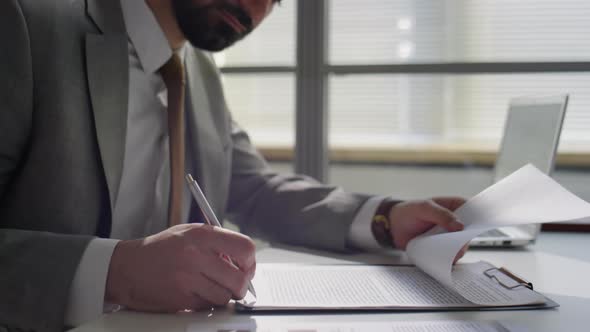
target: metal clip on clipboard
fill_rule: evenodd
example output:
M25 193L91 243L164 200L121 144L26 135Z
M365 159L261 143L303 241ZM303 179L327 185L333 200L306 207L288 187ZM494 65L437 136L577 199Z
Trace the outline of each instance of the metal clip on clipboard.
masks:
M518 276L503 267L499 268L494 267L484 271L484 275L491 279L496 280L499 284L505 288L511 290L523 286L533 290L533 284ZM495 271L500 272L511 279L517 283L514 285L508 285L503 281L496 275Z

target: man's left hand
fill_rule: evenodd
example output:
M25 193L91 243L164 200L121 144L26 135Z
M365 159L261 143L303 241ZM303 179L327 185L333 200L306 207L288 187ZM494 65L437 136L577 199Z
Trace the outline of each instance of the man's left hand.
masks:
M453 212L466 202L464 199L459 197L438 197L427 200L422 200L402 202L395 205L389 210L390 232L394 244L396 248L405 250L409 242L414 238L429 230L435 226L439 226L449 231L459 231L463 229L463 224L461 224ZM467 249L466 245L457 256L455 262L462 257Z

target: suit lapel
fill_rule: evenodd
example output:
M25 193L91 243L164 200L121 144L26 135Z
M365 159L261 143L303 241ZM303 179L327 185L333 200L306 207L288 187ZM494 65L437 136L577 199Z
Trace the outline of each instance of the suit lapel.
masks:
M125 23L123 17L122 10L120 4L120 0L86 0L86 12L89 17L101 31L106 34L115 33L126 33Z
M96 130L97 139L110 197L111 211L116 201L123 167L127 122L129 69L127 47L127 37L119 0L87 0L87 13L103 34L86 34L86 53L87 75Z

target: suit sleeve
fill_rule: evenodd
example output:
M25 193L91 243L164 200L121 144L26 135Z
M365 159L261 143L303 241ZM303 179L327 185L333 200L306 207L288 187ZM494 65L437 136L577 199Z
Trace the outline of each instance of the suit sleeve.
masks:
M205 76L210 99L223 105L215 108L214 118L222 120L217 124L221 136L230 140L230 170L229 193L225 213L226 217L237 224L244 233L271 241L337 251L348 251L352 248L349 242L349 233L354 220L361 208L372 196L346 192L339 187L322 184L307 176L291 174L280 174L272 170L252 144L246 132L233 120L225 102L220 75L211 56L198 50L196 54L200 62L200 74Z
M90 239L77 236L7 228L7 224L18 224L18 221L0 220L0 326L12 330L59 331L63 329L64 314L71 282L81 255ZM0 4L0 70L0 202L4 197L12 180L19 175L19 169L26 159L26 151L32 125L33 103L33 79L31 53L27 28L23 13L17 0L2 0Z
M299 175L279 174L271 170L263 158L252 145L245 131L236 124L232 123L231 136L233 144L230 192L228 211L231 219L236 222L245 233L271 240L293 245L302 245L322 249L344 251L349 249L348 242L351 225L361 207L371 196L345 192L341 188L322 184L309 177Z

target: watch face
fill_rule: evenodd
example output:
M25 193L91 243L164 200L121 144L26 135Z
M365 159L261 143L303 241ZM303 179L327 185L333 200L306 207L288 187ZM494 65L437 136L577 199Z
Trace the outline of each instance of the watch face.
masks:
M371 224L371 228L373 235L379 244L385 247L392 247L393 243L392 238L389 231L389 220L383 215L378 214L374 217Z

